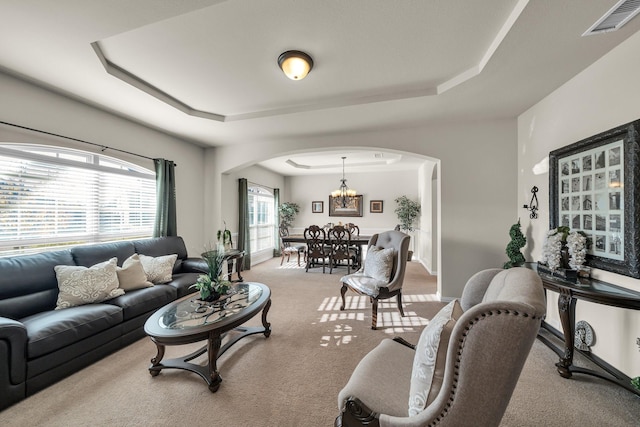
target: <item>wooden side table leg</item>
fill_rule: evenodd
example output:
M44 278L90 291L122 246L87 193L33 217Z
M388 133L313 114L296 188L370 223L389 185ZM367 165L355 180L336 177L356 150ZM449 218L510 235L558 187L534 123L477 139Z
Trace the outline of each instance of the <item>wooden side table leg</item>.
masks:
M236 271L238 278L240 282L243 282L244 280L241 275L243 269L244 263L244 256L240 256L240 257L236 259Z
M160 368L156 368L160 363L164 356L165 352L165 346L156 342L155 342L157 349L157 353L155 357L151 359L152 366L149 369L150 375L153 376L157 376L160 372Z
M219 333L212 332L208 340L207 348L210 379L209 385L209 389L211 392L215 392L219 389L222 379L217 368L217 361L218 355L221 345L222 338Z
M574 350L574 335L575 309L576 299L572 297L570 290L562 288L559 296L558 303L559 314L563 330L565 345L564 356L560 357L560 361L556 364L558 372L563 378L571 378L572 374L570 368L572 365Z

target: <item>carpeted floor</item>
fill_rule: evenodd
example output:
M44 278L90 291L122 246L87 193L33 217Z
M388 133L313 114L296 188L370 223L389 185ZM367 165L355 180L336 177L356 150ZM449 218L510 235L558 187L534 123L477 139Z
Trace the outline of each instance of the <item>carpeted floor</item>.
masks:
M205 426L331 426L337 414L337 396L358 361L384 337L402 336L410 342L416 342L424 325L444 304L435 301L435 278L428 275L419 263L409 263L404 290L405 318L399 317L394 300L382 304L382 330L370 330L370 306L367 299L349 293L348 311L339 311L339 270L330 276L315 268L306 273L292 261L280 267L278 258L255 267L244 273L246 280L265 283L271 288L273 302L268 317L273 331L270 338L258 335L243 339L221 357L218 365L224 381L216 394L210 393L204 382L194 374L177 370L166 370L154 378L148 374L149 359L155 355L155 346L146 337L0 413L0 426L154 426L177 425ZM556 354L536 340L501 426L638 426L640 418L640 399L627 391L596 378L577 376L571 380L562 379L555 371ZM198 346L167 347L167 357L182 355ZM260 325L259 315L248 324Z

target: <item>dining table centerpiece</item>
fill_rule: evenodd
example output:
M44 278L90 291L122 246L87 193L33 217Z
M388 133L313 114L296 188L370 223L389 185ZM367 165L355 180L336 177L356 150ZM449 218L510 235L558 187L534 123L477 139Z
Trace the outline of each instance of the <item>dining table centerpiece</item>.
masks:
M190 287L197 289L200 294L200 300L210 302L218 300L222 296L227 294L231 287L231 283L228 279L228 273L226 268L225 249L223 244L219 242L215 249L205 251L201 255L208 267L208 273L199 275L195 284Z

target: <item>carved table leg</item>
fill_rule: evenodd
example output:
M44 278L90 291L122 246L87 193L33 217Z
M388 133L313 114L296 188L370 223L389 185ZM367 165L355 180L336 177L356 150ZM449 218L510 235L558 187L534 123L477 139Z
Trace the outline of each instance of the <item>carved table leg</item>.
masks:
M217 368L217 363L218 353L220 349L222 339L219 333L213 332L210 336L208 340L207 348L210 378L209 389L212 392L216 392L219 388L222 379Z
M341 290L342 304L340 309L342 312L345 308L345 295L348 289L346 284L343 284Z
M264 332L264 336L268 338L269 337L271 333L270 324L267 320L267 314L270 308L271 304L271 300L269 299L262 312L262 323L265 329Z
M151 359L152 366L149 369L151 376L156 376L160 373L160 369L154 369L154 367L158 366L163 358L165 353L165 346L156 342L157 349L157 353L155 357Z
M238 278L238 279L240 282L244 282L244 280L241 274L243 270L244 262L244 256L240 256L237 260L236 258L236 271Z
M563 329L565 344L564 356L560 358L559 362L556 364L558 372L563 378L571 378L572 374L570 368L572 365L574 350L574 337L575 307L576 301L572 296L570 290L562 288L558 300L558 306L560 318Z

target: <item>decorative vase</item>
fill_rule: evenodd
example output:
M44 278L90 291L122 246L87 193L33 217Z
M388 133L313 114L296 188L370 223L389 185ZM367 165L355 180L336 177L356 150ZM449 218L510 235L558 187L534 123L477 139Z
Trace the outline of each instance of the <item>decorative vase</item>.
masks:
M221 296L220 293L215 290L212 290L210 294L205 298L200 298L204 301L209 302L217 301L220 297Z
M571 269L569 262L570 260L570 256L568 248L566 245L563 245L560 252L561 263L560 267L566 269Z

